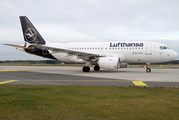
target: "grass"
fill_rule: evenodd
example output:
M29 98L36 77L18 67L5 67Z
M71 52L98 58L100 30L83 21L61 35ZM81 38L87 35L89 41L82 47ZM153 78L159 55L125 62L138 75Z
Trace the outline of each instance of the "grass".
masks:
M149 120L154 119L177 120L179 117L179 88L159 87L128 87L106 86L55 86L21 85L0 85L0 120L7 119L30 119L28 120L37 119L66 119L70 120L91 119L103 119L107 120L116 119L116 120L121 119L129 120L134 119L141 120L145 119Z

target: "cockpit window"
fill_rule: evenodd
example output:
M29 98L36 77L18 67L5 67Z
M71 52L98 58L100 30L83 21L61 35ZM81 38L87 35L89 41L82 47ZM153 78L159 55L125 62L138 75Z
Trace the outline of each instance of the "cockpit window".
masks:
M168 47L164 46L160 46L160 50L171 49Z
M163 46L163 49L167 49L167 47L165 46Z

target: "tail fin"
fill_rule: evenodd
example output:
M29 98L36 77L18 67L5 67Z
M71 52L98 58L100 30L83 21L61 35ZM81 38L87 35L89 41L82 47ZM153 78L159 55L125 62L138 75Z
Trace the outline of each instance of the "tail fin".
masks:
M45 40L44 40L36 29L26 16L20 16L20 18L22 29L23 34L24 38L25 41L31 44L45 44L46 43Z

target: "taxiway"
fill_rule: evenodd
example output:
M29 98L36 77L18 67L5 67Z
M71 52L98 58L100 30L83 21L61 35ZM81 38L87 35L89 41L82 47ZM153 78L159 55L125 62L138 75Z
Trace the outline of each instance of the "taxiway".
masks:
M151 87L156 86L175 87L179 87L179 69L152 69L152 73L146 73L144 68L131 68L115 70L111 71L105 70L97 71L97 72L92 70L88 73L86 73L82 72L80 67L62 67L56 66L58 67L42 66L0 66L0 84L18 84L39 85L99 85L114 86L112 85L119 86L147 86Z

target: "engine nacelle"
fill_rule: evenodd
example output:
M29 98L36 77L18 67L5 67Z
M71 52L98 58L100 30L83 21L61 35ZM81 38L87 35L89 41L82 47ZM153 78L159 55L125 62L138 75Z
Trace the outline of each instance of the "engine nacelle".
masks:
M98 64L100 68L109 69L119 69L120 67L120 58L118 57L103 57L99 58L99 60L97 61L97 65Z

